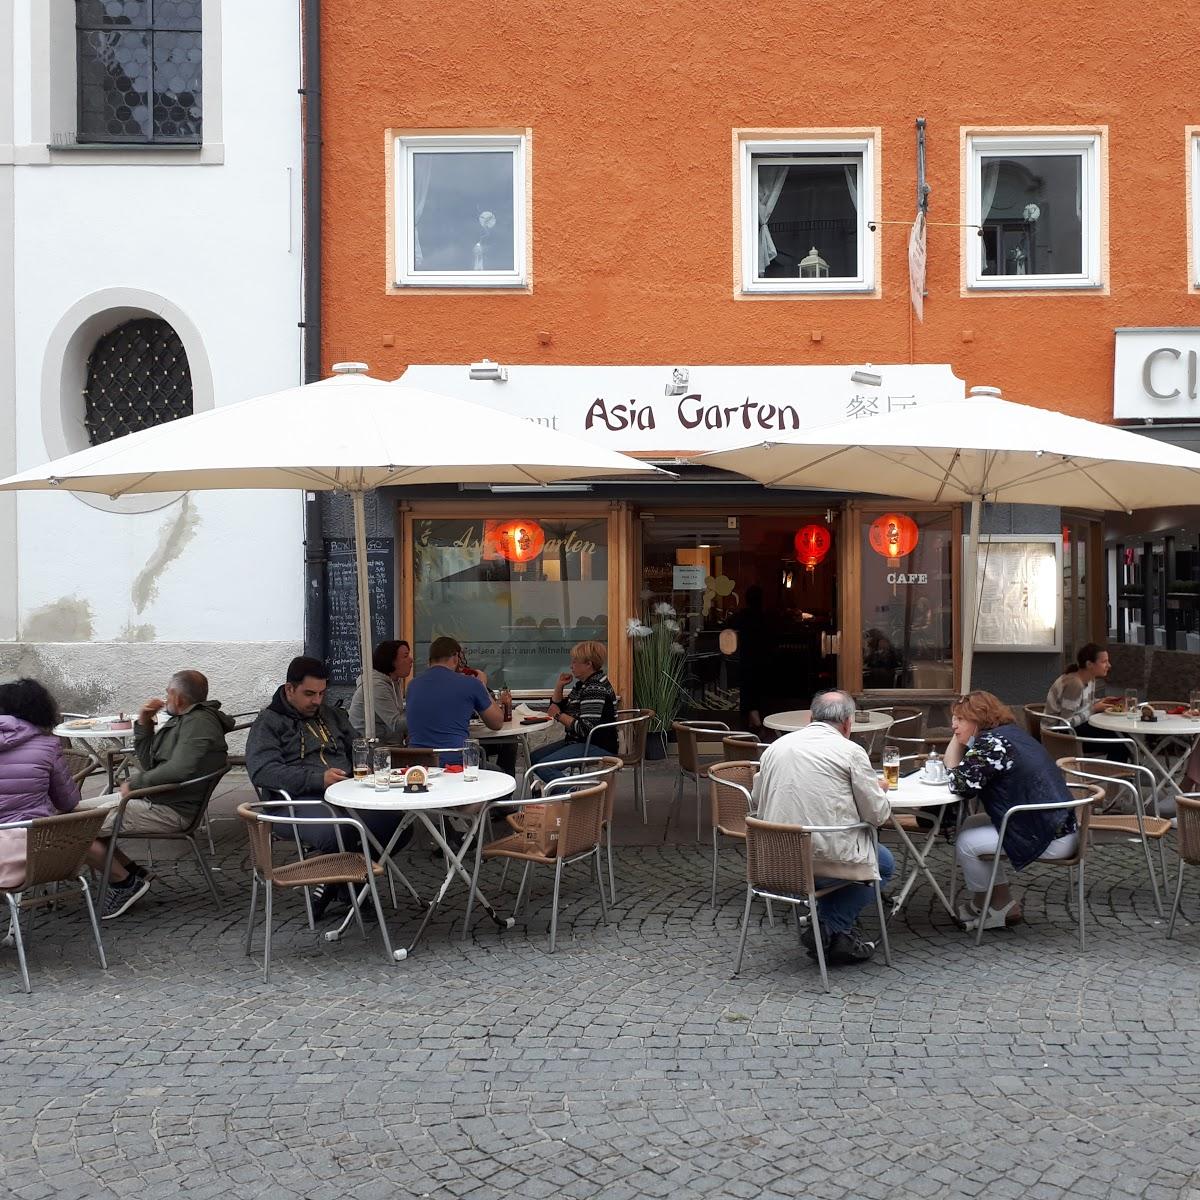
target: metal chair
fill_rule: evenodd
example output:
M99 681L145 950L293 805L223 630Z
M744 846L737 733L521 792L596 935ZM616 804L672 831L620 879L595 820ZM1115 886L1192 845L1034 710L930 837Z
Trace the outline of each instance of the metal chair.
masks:
M87 778L97 770L95 759L91 756L81 751L71 748L64 748L61 753L73 780L77 787L81 787Z
M1145 767L1081 757L1066 757L1056 761L1068 782L1079 781L1099 784L1108 792L1115 787L1119 794L1127 791L1133 808L1132 814L1091 814L1090 833L1094 841L1096 834L1111 834L1125 839L1141 842L1154 895L1157 916L1164 916L1161 897L1150 851L1150 839L1158 841L1165 888L1167 873L1165 855L1165 839L1171 828L1171 821L1157 814L1157 790L1153 772ZM1131 774L1147 786L1154 797L1155 814L1149 817L1145 811L1142 790L1129 778Z
M1200 796L1196 793L1185 793L1176 796L1177 812L1177 850L1179 859L1177 880L1166 937L1172 937L1180 905L1185 865L1200 866Z
M758 761L725 761L714 765L709 770L713 852L711 905L715 910L718 872L719 836L744 841L746 837L746 818L751 808L753 780L759 769ZM726 748L735 739L725 739Z
M894 705L868 710L888 714L892 719L892 723L883 732L883 749L896 748L904 755L918 753L924 750L925 710L910 706ZM874 750L874 738L870 749Z
M85 866L87 852L105 819L106 811L95 809L84 810L23 821L0 823L0 831L24 830L26 834L26 860L24 881L17 887L0 890L8 904L20 971L25 992L31 993L31 986L19 918L22 908L32 911L39 905L53 905L56 898L54 894L28 895L24 893L42 885L75 880L80 885L88 913L101 968L108 969Z
M1080 949L1085 949L1084 885L1084 867L1090 842L1089 833L1092 805L1104 799L1104 788L1091 784L1067 782L1067 788L1078 798L1072 803L1065 804L1057 802L1015 805L1006 810L1001 821L998 846L1002 847L1010 819L1015 814L1030 812L1053 811L1070 808L1075 810L1078 829L1078 841L1076 853L1069 858L1034 860L1042 865L1069 869L1074 874L1077 885L1077 899ZM1001 860L1004 856L1002 850L991 857L993 863L988 885L980 911L983 915L989 911ZM981 944L985 924L981 917L975 940L976 947Z
M1035 740L1041 741L1046 702L1037 702L1024 704L1022 708L1026 730ZM1048 718L1052 721L1058 718Z
M622 770L630 769L633 773L635 807L640 807L644 825L648 820L644 775L644 763L650 724L654 716L654 709L617 709L615 721L595 726L589 733L583 748L584 756L608 752L592 748L593 736L601 730L614 729L618 730L618 747L616 753L622 762ZM615 799L615 793L608 800L610 816Z
M523 801L507 798L490 801L484 806L481 821L488 822L493 809L565 802L566 810L556 843L546 854L529 848L523 831L513 833L484 845L481 837L477 842L476 857L463 929L463 941L467 938L472 907L477 889L482 859L502 858L526 863L513 912L519 911L530 869L533 865L554 866L555 874L549 941L549 952L554 952L556 944L558 907L563 866L589 858L593 860L603 919L608 924L608 910L604 892L600 859L601 830L609 782L565 777L546 784L540 797Z
M265 889L265 931L263 969L263 982L269 982L272 940L273 902L274 889L309 888L319 885L348 884L355 917L365 940L366 932L362 919L357 888L364 884L368 886L388 962L396 961L385 924L375 880L383 871L382 865L372 863L369 856L369 843L365 827L356 818L335 814L324 802L315 800L294 800L281 790L282 800L252 802L239 805L238 815L244 823L249 838L252 885L250 908L244 948L249 956L256 922L259 885ZM340 852L312 856L281 865L274 864L271 826L276 824L297 826L334 824ZM342 840L342 828L353 829L359 837L359 850L345 852ZM296 816L296 809L320 810L323 815L310 817Z
M760 761L762 754L771 743L761 741L752 734L726 736L722 740L724 762L737 762Z
M672 723L672 730L676 736L679 766L679 773L672 802L671 813L681 807L685 780L690 779L694 782L696 806L696 840L700 841L702 818L701 780L706 774L708 764L703 761L702 745L723 742L725 738L734 735L746 737L751 736L744 731L732 731L724 722L710 721L677 721ZM670 814L667 823L669 829Z
M868 830L878 855L878 845L874 827L864 822L828 827L801 826L762 821L748 816L746 820L746 853L747 889L737 956L733 973L735 977L740 971L746 939L752 902L755 896L807 909L814 931L814 946L824 988L828 992L829 984L822 939L817 928L818 899L860 881L851 880L818 890L815 885L812 849L812 833L847 832L858 829ZM873 884L886 964L892 965L880 880L876 879ZM802 923L797 920L797 934L802 934Z
M112 834L105 835L108 841L98 894L98 902L102 907L109 883L112 862L126 809L131 800L166 795L186 788L203 786L203 794L194 814L188 823L179 830L127 835L137 840L152 841L186 841L195 857L216 906L221 910L222 904L211 871L196 842L196 835L202 824L217 784L230 771L227 766L206 775L178 783L131 790L113 809L101 810L106 817L109 812L115 812Z

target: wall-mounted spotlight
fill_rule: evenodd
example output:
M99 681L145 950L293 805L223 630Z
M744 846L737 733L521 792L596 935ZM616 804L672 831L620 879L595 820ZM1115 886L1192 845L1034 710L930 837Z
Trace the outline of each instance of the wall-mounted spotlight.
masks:
M470 364L468 377L472 380L487 380L501 382L506 382L508 378L508 369L486 358L482 361Z
M671 382L664 387L664 395L669 397L682 395L686 394L689 384L689 370L685 368L673 368Z
M877 387L881 386L883 381L880 373L870 370L870 363L865 366L869 369L855 369L850 376L851 381L858 384Z

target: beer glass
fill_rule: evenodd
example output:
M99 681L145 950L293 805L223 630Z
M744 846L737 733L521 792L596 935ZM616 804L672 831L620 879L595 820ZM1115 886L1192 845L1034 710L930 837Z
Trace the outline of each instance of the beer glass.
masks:
M885 747L882 758L884 777L888 790L898 790L900 757L899 749L895 747Z
M1131 719L1136 720L1139 715L1138 693L1136 689L1124 689L1124 695L1125 713Z
M353 742L352 752L353 756L353 775L356 780L365 780L371 771L370 744L365 738L356 738Z
M1200 690L1193 690L1189 692L1189 698L1188 702L1189 708L1189 716L1195 716L1200 715Z
M481 749L478 743L471 741L466 741L462 750L463 767L463 781L473 781L478 780L479 776L481 756Z
M391 771L391 754L388 748L378 748L373 752L374 784L376 792L385 792L389 790Z

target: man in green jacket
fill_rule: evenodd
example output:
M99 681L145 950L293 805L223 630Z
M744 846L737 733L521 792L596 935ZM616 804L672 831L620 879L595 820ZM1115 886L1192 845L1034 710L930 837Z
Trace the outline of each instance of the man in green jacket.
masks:
M220 711L220 702L208 700L208 679L198 671L185 670L173 675L166 689L166 699L154 697L143 703L135 728L135 755L139 766L120 787L120 798L126 798L133 791L195 780L226 767L228 759L226 735L235 725L233 718ZM119 830L122 836L175 831L188 827L202 803L208 786L202 783L152 796L130 798ZM117 848L112 859L111 877L102 915L105 920L121 915L150 888L150 881L144 869ZM107 839L116 821L113 813L106 821L88 856L93 866L102 868ZM83 801L80 807L116 807L117 797L108 796ZM169 719L155 730L155 717L164 707Z

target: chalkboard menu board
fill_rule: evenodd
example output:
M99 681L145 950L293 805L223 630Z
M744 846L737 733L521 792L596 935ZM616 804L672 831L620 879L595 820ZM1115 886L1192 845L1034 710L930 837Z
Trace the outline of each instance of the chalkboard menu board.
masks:
M326 659L332 685L353 685L361 670L361 652L358 617L358 602L354 544L353 539L326 539L325 544L326 555L325 584L326 609L325 622L327 644ZM394 538L367 538L368 580L370 598L372 647L395 636L395 571Z

